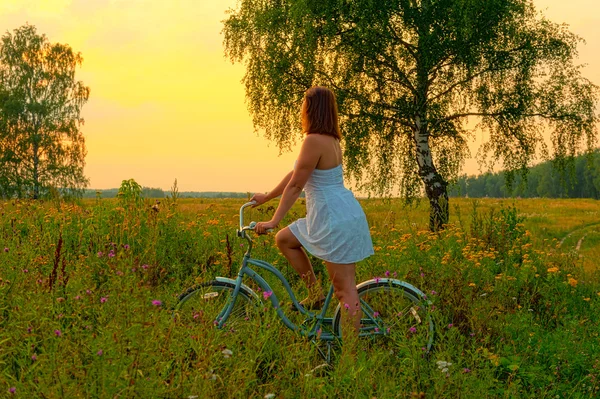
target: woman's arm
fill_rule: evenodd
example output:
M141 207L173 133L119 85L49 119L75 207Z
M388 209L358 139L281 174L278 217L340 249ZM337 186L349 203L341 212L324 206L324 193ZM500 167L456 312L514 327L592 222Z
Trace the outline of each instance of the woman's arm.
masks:
M267 194L259 193L255 193L250 200L255 202L254 207L261 205L278 196L281 195L285 187L288 183L291 178L293 171L288 173L276 187Z
M317 165L320 158L320 148L319 137L308 135L305 139L300 152L296 166L289 180L283 191L283 194L276 211L272 218L269 222L258 223L255 230L257 233L262 234L268 229L276 227L281 221L290 209L301 193L308 179Z
M286 175L276 187L267 194L267 201L276 198L281 195L282 195L286 186L287 186L291 179L293 174L293 170Z

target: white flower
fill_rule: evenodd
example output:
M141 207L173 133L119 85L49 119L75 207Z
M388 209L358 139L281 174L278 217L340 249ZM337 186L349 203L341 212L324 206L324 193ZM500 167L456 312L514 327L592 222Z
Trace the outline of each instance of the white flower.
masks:
M269 393L265 395L264 398L265 399L271 399L275 398L276 395L273 393Z
M223 349L221 353L223 354L225 358L228 358L232 356L233 352L229 349Z

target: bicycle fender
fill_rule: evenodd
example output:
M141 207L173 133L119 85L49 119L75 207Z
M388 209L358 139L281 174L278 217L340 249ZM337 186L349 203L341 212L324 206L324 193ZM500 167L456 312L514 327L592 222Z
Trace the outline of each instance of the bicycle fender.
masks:
M428 298L421 290L410 284L404 281L396 279L390 278L375 278L368 280L364 281L357 285L357 290L360 290L362 287L372 283L386 283L394 285L398 285L409 289L416 293L424 298ZM427 303L431 303L431 301L427 300Z
M260 298L251 288L244 284L243 283L240 287L250 293L255 300L260 301ZM216 281L229 283L235 286L236 284L236 280L230 278L222 277L216 277L215 279Z

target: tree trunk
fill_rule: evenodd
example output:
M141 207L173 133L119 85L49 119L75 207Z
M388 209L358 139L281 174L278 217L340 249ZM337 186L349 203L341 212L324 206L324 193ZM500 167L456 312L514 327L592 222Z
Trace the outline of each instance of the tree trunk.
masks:
M419 175L424 184L426 193L430 204L430 214L429 229L432 231L437 231L444 228L449 220L449 206L447 188L448 184L438 172L434 165L429 145L427 127L422 118L417 116L414 138L416 146L416 157Z
M34 140L33 147L33 186L34 184L33 199L38 200L40 192L39 175L39 144Z

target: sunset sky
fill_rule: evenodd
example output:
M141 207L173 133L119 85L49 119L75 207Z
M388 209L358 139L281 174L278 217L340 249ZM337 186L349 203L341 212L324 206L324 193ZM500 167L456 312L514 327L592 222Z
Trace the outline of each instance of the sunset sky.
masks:
M232 65L224 56L221 31L226 9L236 5L236 0L0 0L0 35L29 22L53 42L68 43L73 49L82 53L84 61L76 76L91 88L91 97L82 112L86 122L83 128L88 151L85 172L90 179L90 188L100 189L118 187L123 179L133 178L143 186L158 187L168 190L177 177L180 191L268 191L292 167L298 149L280 156L276 145L255 134L245 102L241 79L245 71L240 64ZM568 24L573 32L584 38L587 43L580 46L580 63L587 64L583 74L600 86L600 3L596 0L534 0L535 5L552 21ZM471 174L479 172L476 162L470 159L465 166L464 172ZM484 138L479 132L472 146L473 154Z

